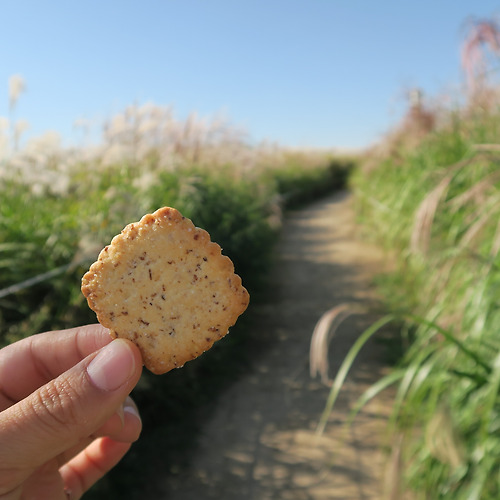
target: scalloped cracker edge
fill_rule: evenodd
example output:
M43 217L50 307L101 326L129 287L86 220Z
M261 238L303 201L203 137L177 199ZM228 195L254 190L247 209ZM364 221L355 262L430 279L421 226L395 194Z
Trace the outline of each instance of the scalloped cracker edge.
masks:
M210 236L205 230L195 227L191 220L184 217L174 208L164 207L151 214L146 215L138 222L127 225L100 253L98 259L82 278L82 291L90 307L97 315L99 322L110 330L112 336L131 340L139 347L146 367L155 374L160 374L181 366L210 349L215 342L224 336L248 306L249 296L234 268L232 261L226 256L222 255L220 246L210 240Z

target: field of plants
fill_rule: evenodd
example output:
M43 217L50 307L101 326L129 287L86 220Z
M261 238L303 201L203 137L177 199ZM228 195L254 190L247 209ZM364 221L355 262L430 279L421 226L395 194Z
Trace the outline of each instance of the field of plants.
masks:
M277 148L249 147L228 128L203 122L192 117L186 122L174 122L169 109L148 106L128 108L123 114L113 118L105 129L103 144L92 149L63 150L53 136L44 137L3 158L0 167L0 343L6 343L41 330L67 327L96 319L88 311L78 285L81 275L105 244L128 223L138 220L144 214L166 205L175 207L201 227L207 229L230 257L249 288L253 289L265 274L275 237L280 227L282 210L287 205L315 196L344 182L348 163L331 159L326 155L288 153Z
M285 209L344 186L353 160L335 158L328 154L293 152L269 145L250 146L243 135L225 123L204 120L194 115L185 120L176 120L171 109L147 104L142 106L131 106L105 124L101 141L98 145L64 149L54 133L23 143L19 123L2 122L0 174L0 346L35 333L96 322L95 315L88 307L80 289L80 279L105 244L127 224L162 206L174 206L197 225L206 229L232 259L255 304L260 300ZM140 407L144 425L142 439L119 467L87 495L99 498L133 498L133 489L137 488L137 499L151 479L162 475L156 467L168 467L171 452L176 464L190 445L194 422L187 415L197 418L197 409L215 400L217 393L248 366L248 325L253 320L251 307L230 335L199 359L168 375L168 385L162 377L143 376L134 396Z
M360 219L368 234L387 249L394 263L394 272L379 278L379 285L386 303L400 325L404 356L399 366L375 387L374 391L392 383L398 386L392 421L395 468L394 481L403 480L402 490L415 492L415 499L492 500L500 497L500 175L500 104L498 87L479 83L463 104L451 110L425 109L421 102L414 105L399 128L385 143L369 154L363 166L352 179Z
M34 333L96 322L80 290L80 279L105 244L127 224L164 205L173 206L209 232L233 261L255 304L265 296L265 284L285 209L344 186L349 180L363 233L386 250L392 261L392 271L378 277L378 288L390 320L397 330L401 358L387 377L379 381L365 397L372 397L391 384L397 387L390 427L392 481L402 493L410 491L412 500L495 500L500 496L500 86L477 71L478 47L489 43L495 56L500 56L500 29L487 21L474 27L464 49L469 92L452 107L425 105L419 92L412 95L410 109L401 124L380 144L356 160L319 153L290 151L273 145L251 145L242 133L223 121L202 119L194 114L180 121L171 109L150 104L131 106L105 123L99 142L65 149L53 132L31 141L23 141L25 122L0 117L0 347ZM252 305L234 329L208 353L165 378L144 375L134 393L144 421L144 435L121 464L89 493L87 498L141 498L162 467L181 463L191 444L190 436L203 417L198 410L216 402L218 392L248 368L251 340ZM10 81L12 111L23 88L23 80L17 76ZM356 348L376 331L376 325L357 342Z

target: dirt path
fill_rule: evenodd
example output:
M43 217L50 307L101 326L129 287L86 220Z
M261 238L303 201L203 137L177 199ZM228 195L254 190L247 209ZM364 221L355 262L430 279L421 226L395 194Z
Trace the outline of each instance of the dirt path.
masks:
M310 338L316 322L325 311L338 304L347 302L366 303L373 298L369 280L382 264L380 253L357 241L350 198L346 193L340 193L301 210L290 213L285 225L272 280L273 286L270 302L257 308L259 335L274 340L255 362L255 370L234 383L223 396L204 427L188 472L176 481L164 485L164 498L176 500L208 499L229 500L259 500L274 499L291 500L380 499L383 460L377 446L383 442L385 418L390 407L390 396L386 395L373 402L359 415L349 433L345 434L341 425L357 397L385 371L381 345L374 343L364 350L351 373L324 435L317 439L314 432L330 389L310 378L308 361ZM348 349L372 318L358 316L345 322L335 334L330 355L331 373L335 372Z

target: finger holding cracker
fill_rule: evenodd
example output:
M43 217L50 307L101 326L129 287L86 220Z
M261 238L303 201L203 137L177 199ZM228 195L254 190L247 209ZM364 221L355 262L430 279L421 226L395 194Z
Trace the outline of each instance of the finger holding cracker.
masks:
M110 330L113 337L127 338L135 343L141 351L145 366L155 374L164 373L197 357L225 335L248 306L249 296L234 268L232 261L226 256L222 255L220 245L211 241L208 232L197 227L174 208L164 207L151 214L145 215L139 222L130 224L103 249L96 261L82 278L82 290L91 309L96 312L99 322Z

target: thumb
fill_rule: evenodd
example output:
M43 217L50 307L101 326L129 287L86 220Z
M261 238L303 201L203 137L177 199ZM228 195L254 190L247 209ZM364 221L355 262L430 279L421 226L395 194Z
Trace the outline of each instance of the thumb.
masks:
M12 481L21 481L35 469L91 435L115 412L139 380L142 368L142 360L138 348L129 341L118 338L86 358L69 370L40 388L23 400L2 412L0 422L0 486L6 478L12 485ZM9 477L1 477L7 473Z

